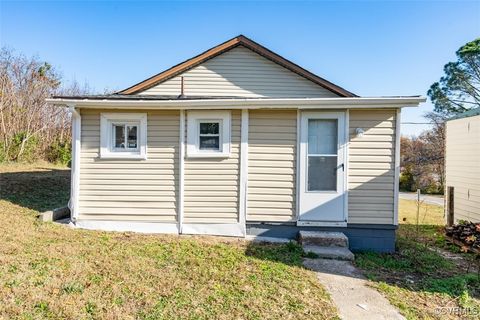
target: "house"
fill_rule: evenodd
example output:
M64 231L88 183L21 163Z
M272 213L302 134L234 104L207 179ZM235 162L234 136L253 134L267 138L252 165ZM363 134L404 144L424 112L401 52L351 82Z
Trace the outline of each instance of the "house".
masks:
M426 99L419 97L360 97L304 69L244 36L238 36L152 77L115 94L94 96L56 96L48 101L59 106L68 106L73 113L73 150L71 208L73 222L81 228L183 234L205 234L242 237L248 235L276 237L295 237L299 230L340 230L349 237L351 249L394 250L395 231L397 227L398 197L400 111L402 107L415 107Z
M446 173L447 200L447 204L446 208L447 212L448 224L461 220L476 222L480 222L480 113L480 107L466 112L450 119L446 123L445 175Z

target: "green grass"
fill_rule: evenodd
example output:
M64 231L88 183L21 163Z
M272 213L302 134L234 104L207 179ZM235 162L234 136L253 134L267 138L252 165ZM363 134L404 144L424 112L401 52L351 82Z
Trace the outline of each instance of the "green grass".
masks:
M463 317L477 320L480 313L480 278L478 274L468 272L463 264L459 265L456 261L444 257L432 249L438 248L454 251L454 246L448 245L443 234L443 208L436 206L423 204L421 208L422 217L419 221L419 226L412 224L416 219L416 206L414 201L401 200L400 205L399 216L401 223L397 232L397 243L398 251L394 254L381 254L369 252L356 254L356 265L364 271L373 286L383 293L408 319L455 319L460 316L454 313L444 314L438 312L439 308L450 307L464 308L465 313ZM463 254L465 260L472 259L472 255Z
M314 273L301 266L303 251L297 244L267 245L248 243L242 240L216 237L194 237L105 232L74 229L52 223L40 223L35 217L41 211L65 205L68 199L69 171L58 167L14 166L1 166L0 171L0 319L238 319L328 319L337 318L336 310L324 289L319 283Z
M356 263L359 266L364 269L374 269L380 266L389 270L398 271L403 271L408 272L413 271L418 274L423 274L427 275L432 273L436 273L440 270L450 270L455 269L455 263L445 259L433 251L425 250L424 245L416 244L411 242L407 243L402 239L400 238L397 243L401 249L397 254L381 254L369 252L359 254Z
M19 164L13 163L11 164L0 164L0 172L1 176L0 183L0 189L1 199L6 200L11 203L17 204L23 208L28 208L40 212L54 209L54 208L66 206L69 198L70 190L70 169L46 163L38 164Z
M446 240L444 232L445 220L443 207L424 203L420 206L418 226L416 222L417 208L415 201L400 199L399 212L399 218L400 226L397 232L398 238L417 239L419 243L427 244L431 246L442 248L459 254L460 249Z

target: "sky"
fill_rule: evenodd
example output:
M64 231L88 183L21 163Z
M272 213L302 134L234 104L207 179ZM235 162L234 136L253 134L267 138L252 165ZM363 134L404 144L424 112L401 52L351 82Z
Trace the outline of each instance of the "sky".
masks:
M361 96L420 95L426 96L429 87L443 75L443 67L447 62L456 60L455 51L464 44L480 36L480 1L292 1L242 1L191 2L137 1L82 1L25 2L0 0L0 45L29 56L34 55L56 67L67 81L86 83L95 91L124 89L233 37L242 34L314 73ZM417 135L429 126L408 124L409 122L424 123L423 115L434 108L429 101L418 108L405 108L402 112L402 135Z

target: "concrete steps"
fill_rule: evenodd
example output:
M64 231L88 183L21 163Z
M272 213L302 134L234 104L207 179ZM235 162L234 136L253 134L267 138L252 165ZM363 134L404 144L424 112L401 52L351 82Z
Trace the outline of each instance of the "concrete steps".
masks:
M343 247L324 247L313 245L303 245L304 252L308 252L316 254L318 258L338 260L342 260L353 261L354 257L353 253L347 248Z
M348 247L348 239L343 233L339 232L311 231L299 231L299 240L305 252L310 252L316 254L319 258L339 260L343 260L354 261L354 256Z

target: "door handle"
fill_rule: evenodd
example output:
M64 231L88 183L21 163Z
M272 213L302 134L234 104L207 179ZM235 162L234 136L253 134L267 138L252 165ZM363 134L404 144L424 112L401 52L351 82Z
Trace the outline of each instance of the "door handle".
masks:
M343 173L344 171L344 163L340 164L337 168L336 166L336 170L340 169L341 167Z

